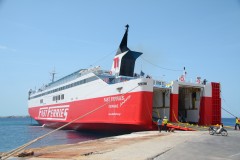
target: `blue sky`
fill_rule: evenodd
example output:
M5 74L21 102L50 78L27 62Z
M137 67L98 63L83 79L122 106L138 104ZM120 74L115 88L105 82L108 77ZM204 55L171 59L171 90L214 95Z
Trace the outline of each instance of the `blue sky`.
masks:
M0 83L1 87L0 94L0 116L13 115L27 115L27 93L30 88L39 87L50 82L50 72L55 68L57 73L56 77L60 78L81 68L87 68L91 66L99 65L105 69L111 69L112 61L125 30L124 25L130 24L128 44L130 49L143 52L142 58L137 60L135 71L139 73L141 69L155 78L162 78L167 81L175 80L183 71L171 71L173 70L181 70L186 67L188 80L193 80L198 76L205 78L209 81L220 82L222 89L223 107L235 115L240 117L240 85L238 84L240 77L240 0L130 0L100 0L50 0L0 0ZM226 112L222 111L222 117L231 117ZM171 69L167 70L160 67Z

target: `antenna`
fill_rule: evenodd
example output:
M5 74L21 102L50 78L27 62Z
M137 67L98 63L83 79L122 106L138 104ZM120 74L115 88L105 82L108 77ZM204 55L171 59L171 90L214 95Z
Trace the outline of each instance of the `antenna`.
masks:
M57 74L55 71L55 66L52 72L50 72L50 73L52 80L51 78L51 82L54 82L55 74Z

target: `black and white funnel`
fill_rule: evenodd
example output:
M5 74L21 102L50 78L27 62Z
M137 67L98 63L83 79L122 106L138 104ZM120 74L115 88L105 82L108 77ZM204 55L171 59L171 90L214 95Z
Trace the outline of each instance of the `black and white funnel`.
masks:
M128 32L129 25L126 25L126 30L119 47L113 61L112 69L111 70L112 74L116 75L117 76L128 76L133 77L134 73L135 62L136 60L142 53L140 52L131 51L127 46Z

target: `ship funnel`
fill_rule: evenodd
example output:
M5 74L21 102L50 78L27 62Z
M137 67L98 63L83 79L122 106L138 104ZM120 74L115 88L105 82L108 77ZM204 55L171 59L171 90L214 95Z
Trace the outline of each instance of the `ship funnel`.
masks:
M121 42L116 54L116 55L120 54L129 50L129 48L127 46L128 32L129 25L128 24L124 27L126 27L126 30Z
M139 52L132 51L127 47L128 31L129 25L126 25L126 30L119 47L115 56L114 59L111 71L112 73L113 74L119 76L128 76L133 77L134 73L135 63L136 59L143 53Z

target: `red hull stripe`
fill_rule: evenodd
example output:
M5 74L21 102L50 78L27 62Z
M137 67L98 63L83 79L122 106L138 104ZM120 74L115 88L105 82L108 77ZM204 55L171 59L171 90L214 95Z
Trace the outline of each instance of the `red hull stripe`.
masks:
M133 130L152 129L152 104L153 92L136 92L123 95L122 94L85 100L80 100L62 104L57 103L54 105L50 105L31 107L29 109L29 114L36 120L41 124L45 124L54 128L59 127L59 126L72 121L77 118L86 114L87 113L92 111L101 106L103 107L88 115L80 119L73 124L68 127L70 129L101 129L115 127L124 128L128 130Z

